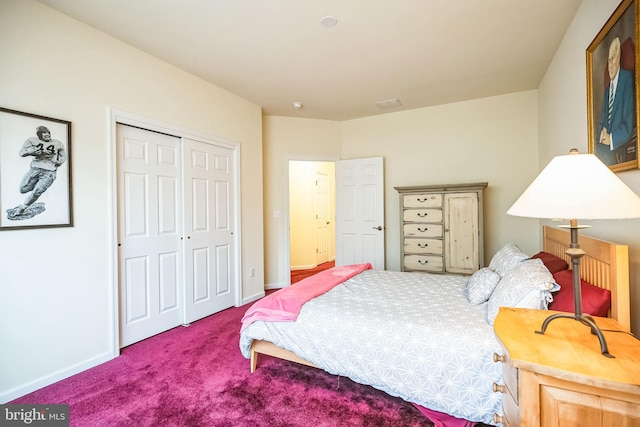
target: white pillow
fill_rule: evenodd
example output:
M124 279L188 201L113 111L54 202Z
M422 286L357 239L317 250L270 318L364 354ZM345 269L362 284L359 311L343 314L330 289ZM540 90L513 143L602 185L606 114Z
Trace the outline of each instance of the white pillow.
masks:
M554 281L553 277L540 259L531 259L522 262L512 269L501 279L488 301L486 308L486 320L492 326L500 307L530 308L533 309L547 309L548 304L552 299L551 292L556 291L560 288Z
M488 267L497 273L502 277L510 270L526 259L531 258L523 252L518 246L513 243L508 243L497 252L493 257Z
M501 278L499 274L492 270L486 267L484 267L472 274L468 280L465 289L465 298L472 304L480 304L487 301L498 284Z

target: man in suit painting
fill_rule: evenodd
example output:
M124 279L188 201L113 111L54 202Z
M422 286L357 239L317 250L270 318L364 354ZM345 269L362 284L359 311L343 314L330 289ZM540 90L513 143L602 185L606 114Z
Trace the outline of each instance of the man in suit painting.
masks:
M620 68L621 48L620 39L616 37L611 43L609 49L607 67L610 79L609 84L605 92L599 123L598 132L599 137L595 149L596 154L607 166L633 159L627 159L627 148L636 142L636 123L634 85L633 72Z

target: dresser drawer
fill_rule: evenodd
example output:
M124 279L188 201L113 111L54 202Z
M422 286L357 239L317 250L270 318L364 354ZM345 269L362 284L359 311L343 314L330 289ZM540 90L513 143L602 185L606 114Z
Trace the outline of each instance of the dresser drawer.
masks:
M503 403L502 407L503 411L503 426L520 426L520 410L518 404L514 401L512 397L508 392L503 395Z
M407 270L423 271L434 272L443 272L443 260L442 256L428 255L404 255L404 268Z
M403 242L404 246L404 253L413 254L436 254L443 255L443 241L440 239L407 238L406 238L405 238Z
M503 347L503 354L501 357L494 353L494 361L502 364L503 380L502 391L502 398L503 402L502 407L503 412L502 417L502 422L504 427L520 426L519 390L519 369L512 366L508 352Z
M427 224L409 223L403 225L403 235L406 237L415 237L432 238L443 237L443 228L442 224Z
M418 208L441 207L442 205L442 194L405 194L403 197L403 206L407 208Z
M443 213L441 209L408 209L403 211L403 221L408 222L418 222L437 223L442 222L443 218Z
M503 379L504 383L508 390L507 394L511 394L512 399L514 400L516 404L519 404L519 386L518 369L510 365L507 354L507 360L503 364Z

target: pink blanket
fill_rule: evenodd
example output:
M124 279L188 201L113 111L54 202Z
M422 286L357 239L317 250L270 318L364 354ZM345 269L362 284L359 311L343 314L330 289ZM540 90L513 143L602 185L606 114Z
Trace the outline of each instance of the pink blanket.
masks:
M413 405L434 424L434 427L474 427L477 423L462 419L454 417L448 414L429 409L414 403Z
M302 280L291 286L284 288L261 299L252 305L247 311L242 319L241 332L253 322L259 320L268 321L295 321L303 304L308 301L328 291L337 285L360 273L365 270L372 269L371 263L335 267L321 272Z

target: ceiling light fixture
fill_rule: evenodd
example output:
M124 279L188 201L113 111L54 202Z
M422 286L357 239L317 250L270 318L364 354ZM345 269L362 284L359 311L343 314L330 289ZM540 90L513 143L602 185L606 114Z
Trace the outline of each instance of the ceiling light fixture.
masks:
M329 28L334 27L337 23L337 18L336 18L333 16L326 16L322 18L321 23L323 26Z
M300 102L293 102L292 104L293 108L297 109L301 109L303 106L304 105Z

